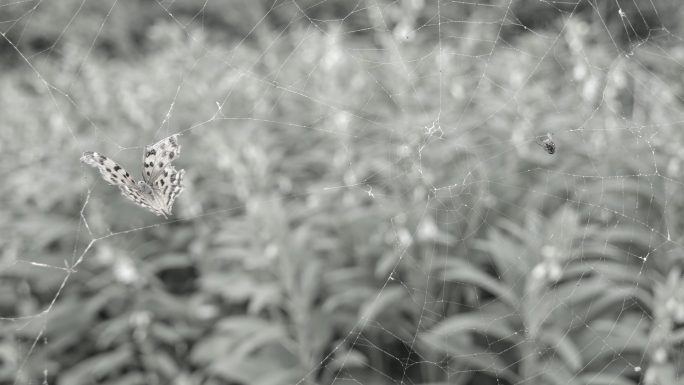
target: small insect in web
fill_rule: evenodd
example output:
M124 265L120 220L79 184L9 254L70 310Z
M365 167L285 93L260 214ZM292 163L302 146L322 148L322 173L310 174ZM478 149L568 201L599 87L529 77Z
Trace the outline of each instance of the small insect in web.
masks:
M554 141L552 139L552 134L548 133L546 138L544 139L540 142L537 140L540 138L535 138L535 143L540 146L549 154L554 154L556 149L556 145Z
M104 180L120 188L123 195L137 204L148 209L158 215L163 215L166 219L166 214L171 214L172 206L177 196L183 191L184 187L182 181L185 170L176 171L170 163L178 157L181 147L178 142L177 135L173 135L145 148L143 156L143 180L136 183L129 173L112 160L96 152L84 152L79 161L98 168Z

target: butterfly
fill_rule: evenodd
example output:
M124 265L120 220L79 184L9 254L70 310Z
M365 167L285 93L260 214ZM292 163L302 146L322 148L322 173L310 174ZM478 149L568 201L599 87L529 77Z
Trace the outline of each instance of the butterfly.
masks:
M170 163L178 157L181 149L176 134L151 145L145 147L143 158L143 169L142 176L143 180L136 183L129 173L112 160L96 152L85 151L79 161L98 168L104 180L120 188L123 195L137 204L159 215L171 214L172 206L177 196L183 191L184 187L182 181L185 170L176 171Z

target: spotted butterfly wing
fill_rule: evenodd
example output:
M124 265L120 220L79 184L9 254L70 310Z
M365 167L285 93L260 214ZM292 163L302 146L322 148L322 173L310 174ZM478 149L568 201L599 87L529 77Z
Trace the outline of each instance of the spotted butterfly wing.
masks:
M173 135L145 148L143 156L143 168L142 172L144 182L152 186L159 176L165 172L168 165L179 156L181 147L178 142L177 135Z
M163 215L155 201L153 195L146 193L145 189L141 188L141 185L136 183L129 173L115 162L107 157L96 152L84 152L79 161L98 168L103 178L112 185L118 186L121 190L123 195L137 204L154 212L158 215Z
M92 152L88 151L83 153L83 155L80 159L81 162L88 164L99 169L102 176L107 182L113 185L122 186L122 185L134 187L136 184L134 180L127 171L112 160L96 152Z
M176 171L174 166L170 165L165 167L162 174L160 174L154 182L152 186L156 199L159 203L162 210L168 214L170 214L173 204L176 198L184 189L183 183L184 170Z

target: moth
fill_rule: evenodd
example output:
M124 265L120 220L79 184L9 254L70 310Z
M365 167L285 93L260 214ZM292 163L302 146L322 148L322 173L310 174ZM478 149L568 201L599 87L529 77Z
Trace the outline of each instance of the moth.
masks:
M96 152L87 151L83 153L80 161L91 166L98 168L104 180L113 185L118 186L125 197L158 215L170 215L174 201L184 188L183 181L184 170L176 171L171 162L178 158L181 148L176 134L144 148L143 159L142 181L136 182L125 169L109 158Z

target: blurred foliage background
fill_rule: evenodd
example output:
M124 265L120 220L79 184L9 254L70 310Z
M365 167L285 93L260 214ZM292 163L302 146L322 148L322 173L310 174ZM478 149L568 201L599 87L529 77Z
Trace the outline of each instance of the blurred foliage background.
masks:
M684 302L682 220L684 53L681 4L675 1L481 2L391 1L87 1L7 1L0 5L0 176L0 384L208 384L683 384ZM186 169L185 190L176 202L173 219L166 221L132 204L77 160L84 150L102 151L137 176L142 146L179 132L183 150L176 167ZM550 157L533 140L550 132L558 148Z

